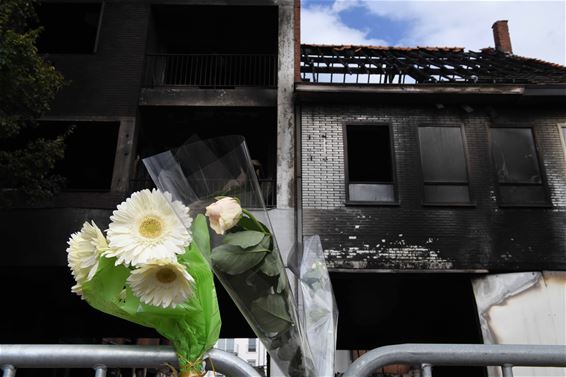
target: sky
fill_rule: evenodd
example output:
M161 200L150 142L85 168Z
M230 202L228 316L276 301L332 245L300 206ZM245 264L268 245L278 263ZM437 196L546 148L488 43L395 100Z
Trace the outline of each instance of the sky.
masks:
M537 1L529 0L478 0L472 1L456 0L301 0L301 43L336 44L353 44L412 47L419 46L438 46L463 47L467 50L479 51L483 47L494 47L491 25L498 20L507 20L514 54L566 65L566 0Z

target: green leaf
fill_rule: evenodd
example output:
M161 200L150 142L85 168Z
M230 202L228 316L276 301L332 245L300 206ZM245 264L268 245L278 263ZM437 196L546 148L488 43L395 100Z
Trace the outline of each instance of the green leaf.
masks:
M270 253L271 251L270 244L271 246L271 237L268 233L263 237L262 241L255 246L245 249L248 252L266 252Z
M265 332L278 333L286 329L291 325L292 321L289 315L285 301L282 295L270 295L259 298L251 303L251 307L254 317L257 322L259 327Z
M264 253L254 252L248 252L237 246L227 244L216 247L212 251L211 258L213 266L228 274L233 275L241 274L255 266L262 260L265 255Z
M280 261L277 253L271 252L266 255L260 266L260 270L265 274L273 277L278 275L284 271L283 267Z
M224 244L228 244L238 246L244 249L246 249L257 245L264 239L265 235L264 233L256 231L251 231L240 231L226 234L223 241Z
M193 242L195 242L199 250L202 252L206 259L210 260L210 237L207 220L203 214L198 214L194 220L192 226L192 232Z
M242 211L244 215L240 219L238 224L242 227L247 230L254 230L262 232L268 234L270 233L268 228L254 217L251 212L242 207Z
M287 280L286 272L284 272L279 275L278 284L276 290L277 293L280 293L284 291L287 286L288 283Z

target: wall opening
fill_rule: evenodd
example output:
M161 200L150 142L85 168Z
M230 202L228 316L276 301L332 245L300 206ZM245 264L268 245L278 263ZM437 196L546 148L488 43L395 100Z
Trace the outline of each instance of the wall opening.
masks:
M63 191L109 191L111 187L118 133L120 122L70 122L50 121L40 123L33 133L40 137L53 138L66 132L72 128L71 134L67 137L65 145L65 157L57 163L53 172L65 178Z
M38 17L40 25L44 28L43 32L39 36L37 44L39 52L44 53L91 53L95 52L102 7L101 3L48 3L42 2L38 9Z
M141 127L138 141L137 158L139 162L132 182L131 189L136 190L153 185L140 159L178 147L190 138L197 137L201 139L230 135L239 135L245 138L259 182L265 204L271 207L275 205L277 142L277 116L275 108L217 108L205 107L179 108L169 107L151 108L141 109Z
M348 202L395 202L393 163L393 157L391 143L390 127L386 125L352 124L345 127L346 133Z

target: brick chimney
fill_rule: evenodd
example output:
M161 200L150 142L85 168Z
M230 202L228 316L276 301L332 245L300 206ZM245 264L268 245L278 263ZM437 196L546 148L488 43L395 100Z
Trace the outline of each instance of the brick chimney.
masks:
M513 54L511 43L508 26L508 20L500 20L495 22L492 26L494 38L495 48L498 51L507 54Z

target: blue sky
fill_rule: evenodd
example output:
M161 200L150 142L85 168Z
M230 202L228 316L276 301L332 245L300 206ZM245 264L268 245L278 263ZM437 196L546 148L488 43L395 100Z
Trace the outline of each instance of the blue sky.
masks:
M529 0L466 0L302 0L301 27L302 43L343 44L359 44L405 46L455 46L475 50L494 46L491 26L495 21L503 19L508 20L514 54L537 58L566 65L566 0L537 1Z

